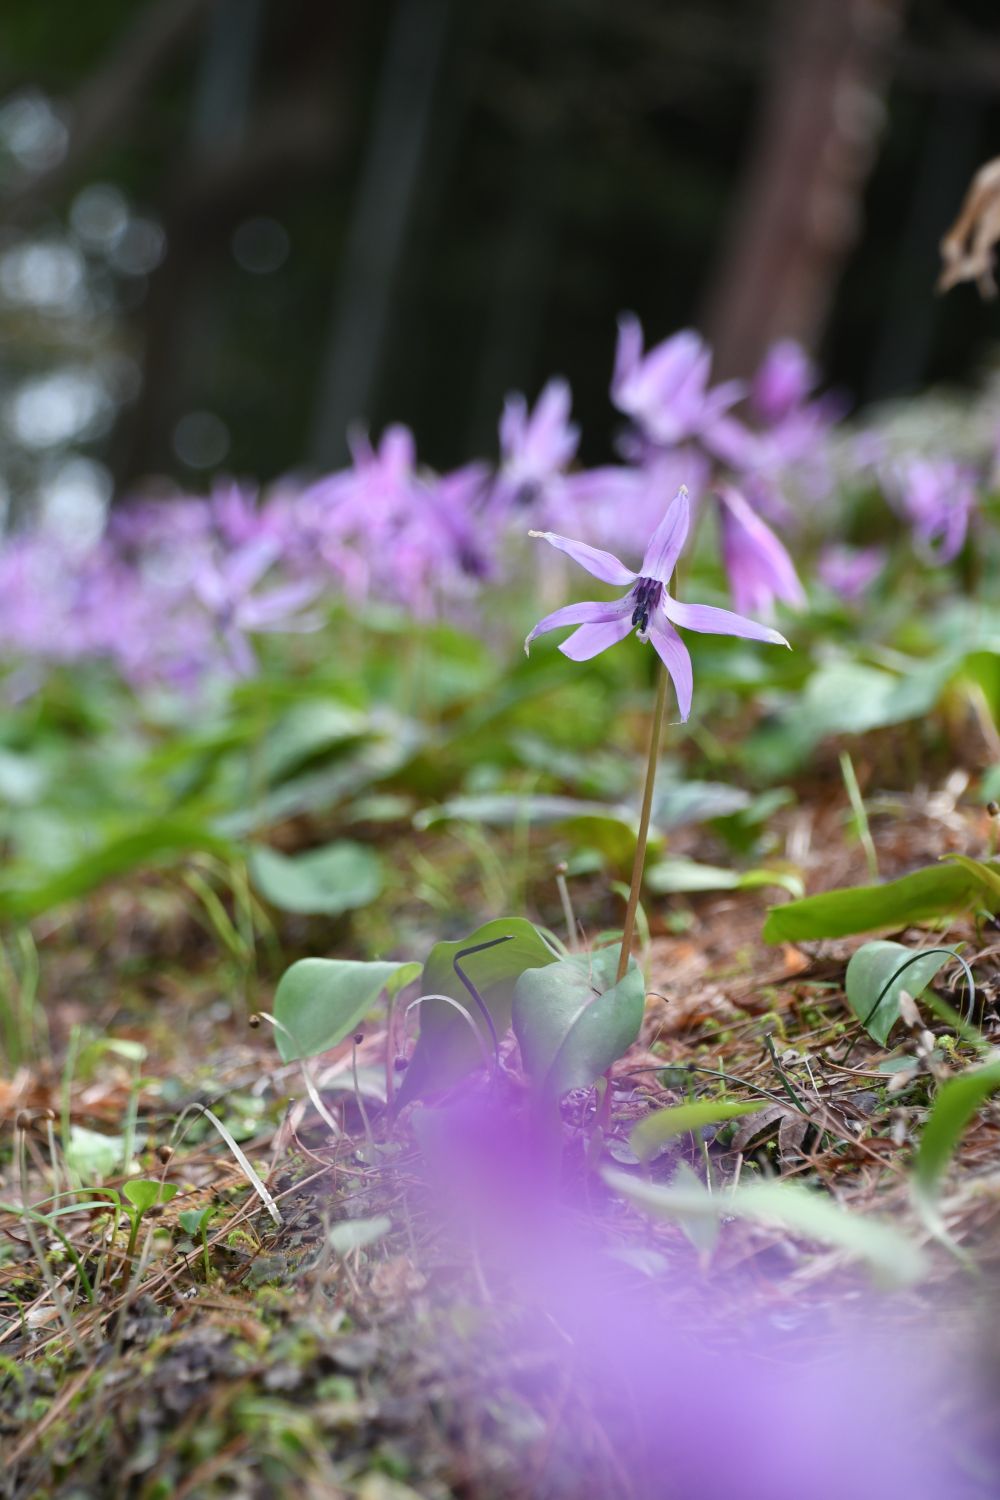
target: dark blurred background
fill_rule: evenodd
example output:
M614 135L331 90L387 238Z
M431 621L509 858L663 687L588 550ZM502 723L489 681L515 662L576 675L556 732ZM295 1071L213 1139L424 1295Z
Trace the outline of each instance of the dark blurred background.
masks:
M937 242L954 217L975 166L1000 150L1000 25L993 0L349 0L7 0L0 20L0 479L13 520L40 505L73 524L153 474L202 490L218 472L272 478L343 462L348 423L410 422L425 460L441 468L493 450L503 394L536 390L552 372L571 378L587 461L605 460L615 417L606 400L618 311L636 310L652 340L693 323L713 340L718 375L746 374L775 336L799 337L855 402L909 392L939 380L975 382L997 336L997 314L970 287L936 298Z

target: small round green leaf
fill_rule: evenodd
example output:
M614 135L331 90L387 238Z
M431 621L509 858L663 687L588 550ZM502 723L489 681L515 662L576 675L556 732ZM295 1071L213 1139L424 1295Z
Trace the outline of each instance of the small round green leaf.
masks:
M135 1179L125 1183L122 1190L124 1196L140 1217L155 1205L162 1205L171 1201L178 1191L177 1185L148 1179Z

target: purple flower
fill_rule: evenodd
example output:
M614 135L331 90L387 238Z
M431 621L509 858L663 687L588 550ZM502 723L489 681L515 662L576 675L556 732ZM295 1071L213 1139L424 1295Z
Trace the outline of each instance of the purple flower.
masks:
M246 637L249 633L313 630L321 623L318 618L302 616L298 611L316 598L320 588L319 582L302 579L254 595L253 590L276 561L278 553L277 545L269 539L261 539L231 553L220 562L205 560L192 582L195 594L211 616L225 648L230 666L241 676L251 676L257 663Z
M890 468L885 476L888 497L898 511L912 526L916 548L926 561L943 564L952 561L962 549L967 534L970 516L977 500L974 477L969 469L951 460L941 459L909 459Z
M630 585L626 595L605 603L591 601L565 606L541 619L526 638L525 651L536 636L569 624L579 627L558 648L574 661L591 659L635 630L640 641L651 640L673 682L682 721L689 717L693 686L691 658L674 625L704 633L724 634L785 645L789 643L778 632L729 611L705 605L679 603L667 589L689 530L690 515L687 491L682 487L649 541L638 575L613 554L550 532L531 532L571 557L594 576L611 585Z
M863 596L885 566L886 557L883 549L878 547L856 548L844 545L832 545L825 548L820 555L817 566L817 576L826 587L846 601L853 603Z
M755 415L768 424L773 425L781 422L804 403L817 383L817 374L814 364L801 346L792 340L782 340L771 346L754 377L751 387L750 400Z
M707 483L709 464L704 455L672 450L650 455L644 465L609 465L587 470L577 470L566 476L560 491L542 509L545 530L572 531L583 540L594 545L641 553L663 515L663 495L676 493L684 475L694 504Z
M775 534L755 512L741 493L731 486L719 490L721 540L723 560L734 604L739 613L771 614L776 599L798 609L806 604L805 594L787 550Z
M643 333L638 319L627 314L619 320L619 332L611 391L613 403L635 422L649 441L661 447L670 447L695 439L724 461L740 465L751 461L755 443L753 435L726 413L746 393L742 382L730 381L710 391L708 387L712 353L696 331L683 330L643 354Z
M533 410L530 414L525 397L513 393L506 400L499 427L501 466L494 493L508 504L529 503L539 498L554 483L558 484L564 471L574 458L579 442L579 429L568 421L572 397L568 384L562 379L552 379L544 388Z

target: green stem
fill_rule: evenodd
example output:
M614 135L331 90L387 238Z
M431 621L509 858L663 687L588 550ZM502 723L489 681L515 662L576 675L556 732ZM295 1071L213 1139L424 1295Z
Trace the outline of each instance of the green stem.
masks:
M616 982L620 982L627 972L643 875L650 817L666 698L668 675L663 664L658 662L657 691L651 729L644 790L628 901L626 910Z

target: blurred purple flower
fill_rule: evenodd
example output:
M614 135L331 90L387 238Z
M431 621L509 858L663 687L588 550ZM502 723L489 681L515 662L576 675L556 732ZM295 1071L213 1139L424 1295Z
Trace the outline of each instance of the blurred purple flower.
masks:
M318 581L305 579L276 586L258 595L252 592L277 560L278 550L273 540L260 539L216 561L206 559L193 580L193 592L208 612L225 649L229 664L239 676L252 675L257 663L247 637L250 633L284 631L310 631L322 624L319 616L303 616L298 612L315 599L320 589Z
M801 346L793 340L782 340L771 346L753 379L750 390L750 404L755 415L770 426L779 423L805 402L817 383L817 373L814 364Z
M611 585L631 585L624 597L605 603L585 602L562 607L539 621L525 640L526 653L534 637L569 624L579 627L558 648L574 661L588 660L618 642L634 630L640 642L651 640L674 684L682 721L689 717L693 687L692 666L689 654L674 625L702 633L723 634L788 646L780 633L729 611L706 605L680 603L667 590L689 529L690 517L687 491L682 487L647 545L638 575L612 554L550 532L531 532L565 553L594 576Z
M623 1217L616 1207L602 1217L575 1195L570 1174L558 1174L558 1119L546 1129L498 1092L469 1084L446 1106L423 1108L412 1119L450 1264L474 1264L479 1283L502 1297L503 1319L481 1319L470 1334L482 1373L469 1394L494 1398L498 1372L516 1372L522 1397L580 1413L576 1422L552 1420L542 1445L545 1466L533 1468L530 1493L584 1500L625 1495L641 1500L804 1500L947 1499L990 1490L990 1448L967 1441L982 1422L990 1435L995 1395L963 1344L961 1371L926 1324L911 1338L888 1297L876 1302L842 1270L819 1291L791 1278L782 1286L766 1253L738 1261L735 1272L695 1263L676 1231ZM973 1454L987 1475L982 1488L965 1485ZM457 1335L443 1331L446 1359Z
M886 560L885 550L875 546L859 548L842 545L830 545L821 552L817 565L817 576L826 587L846 601L852 603L857 602L866 592L884 568Z
M975 477L971 469L952 460L918 458L901 461L884 471L884 482L889 500L912 528L916 548L925 561L942 564L952 561L963 548L971 515L977 501Z
M740 465L751 461L755 445L754 436L727 412L746 393L743 383L731 380L709 391L708 384L711 365L711 350L694 330L684 330L661 342L644 355L642 327L636 317L627 314L619 319L619 330L611 392L613 403L636 423L645 437L655 445L668 448L695 439L724 462Z
M244 546L266 536L274 537L283 552L282 523L288 520L283 508L262 504L256 491L249 490L231 479L216 484L208 501L208 509L213 527L223 542L234 547Z
M496 550L496 519L483 502L488 488L488 471L483 464L471 464L442 477L418 468L415 445L409 429L398 425L386 429L376 449L363 433L352 436L353 467L319 480L304 491L293 508L299 524L300 543L296 556L306 569L310 551L336 576L352 599L377 596L422 616L434 614L444 599L465 596L473 584L491 571L491 559Z
M506 400L499 427L501 462L494 493L506 504L528 504L538 500L553 483L557 483L576 454L579 441L579 429L569 421L571 394L567 383L559 378L548 381L531 413L522 394L511 394Z
M734 605L740 613L771 615L776 599L796 608L804 607L807 599L787 550L775 534L755 512L741 493L730 485L718 491L722 555Z

